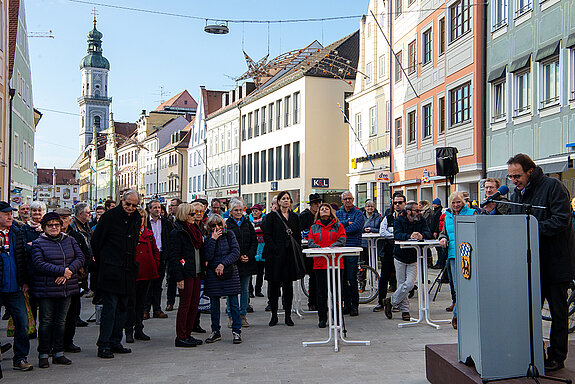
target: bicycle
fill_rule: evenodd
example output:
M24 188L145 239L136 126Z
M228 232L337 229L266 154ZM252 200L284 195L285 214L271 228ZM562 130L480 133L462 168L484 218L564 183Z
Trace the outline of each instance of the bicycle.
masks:
M572 334L575 330L575 281L572 281L568 290L568 300L567 298L568 306L568 332ZM546 321L552 321L551 316L549 312L547 301L545 301L542 310L542 319Z
M360 263L358 266L358 280L359 300L359 304L368 304L378 297L379 293L379 280L380 276L376 270L367 264ZM309 276L305 275L300 281L300 285L303 292L306 297L309 297Z

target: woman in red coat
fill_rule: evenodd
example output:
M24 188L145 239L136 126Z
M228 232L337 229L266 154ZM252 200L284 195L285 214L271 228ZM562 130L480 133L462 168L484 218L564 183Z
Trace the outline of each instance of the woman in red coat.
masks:
M308 239L308 248L341 247L345 246L346 238L345 230L343 226L338 220L332 207L326 203L322 203L316 215L316 223L311 227ZM315 257L313 267L317 283L317 302L319 322L318 327L325 328L327 324L328 305L327 268L327 260L323 257ZM340 257L340 268L343 269L343 262Z
M150 337L143 332L143 320L145 304L151 282L159 277L158 270L160 262L160 253L157 247L153 233L146 226L147 214L145 210L139 207L138 210L142 218L142 223L136 251L136 260L138 264L138 275L136 281L135 295L129 298L128 307L128 314L125 327L126 343L133 343L135 339L145 341L149 341Z

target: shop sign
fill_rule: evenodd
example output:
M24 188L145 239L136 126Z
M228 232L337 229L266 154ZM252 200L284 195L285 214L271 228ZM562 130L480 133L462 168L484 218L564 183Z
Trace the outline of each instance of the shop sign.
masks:
M278 189L278 182L276 181L272 182L271 183L271 191L277 191Z
M312 178L312 188L329 188L329 178Z
M228 190L226 191L227 195L236 195L238 194L238 190Z
M382 182L387 183L391 182L392 178L392 176L390 172L388 171L376 171L375 174L375 180L378 182Z
M421 182L424 183L430 182L429 181L429 173L427 169L424 169L422 176Z

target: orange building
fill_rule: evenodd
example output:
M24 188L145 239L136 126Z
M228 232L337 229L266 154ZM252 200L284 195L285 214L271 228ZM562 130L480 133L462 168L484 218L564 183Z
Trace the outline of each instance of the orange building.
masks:
M417 0L393 0L392 5L393 18L391 42L397 59L392 61L392 105L393 127L392 167L394 178L391 186L393 191L402 190L409 200L430 200L439 196L446 207L446 178L436 174L436 147L457 147L459 171L450 190L468 191L473 199L478 199L484 170L484 139L483 135L484 119L484 86L482 69L484 61L483 20L484 6L475 4L468 0L455 0L436 2Z

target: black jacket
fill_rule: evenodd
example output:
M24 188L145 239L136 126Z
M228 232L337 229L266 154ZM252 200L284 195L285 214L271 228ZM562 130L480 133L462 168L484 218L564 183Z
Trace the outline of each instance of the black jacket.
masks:
M394 222L394 240L404 241L409 240L412 233L417 232L421 233L424 239L432 239L432 235L426 221L422 218L418 221L414 222L410 222L405 215L405 212L396 218ZM394 258L404 263L409 264L417 261L417 250L410 248L402 248L396 244L394 250Z
M539 228L539 249L541 281L549 283L569 282L574 278L575 256L575 235L572 220L572 213L570 205L569 193L565 187L559 180L544 175L540 167L536 167L532 172L528 183L523 194L516 188L510 198L511 202L524 203L547 207L547 209L533 209L533 216L537 217ZM519 214L523 213L522 207L511 206L509 211L513 214Z
M174 224L164 217L160 216L161 224L161 235L162 249L160 253L161 262L165 262L167 259L167 250L170 243L169 238L170 233L174 228ZM148 215L147 222L147 228L153 232L150 219Z
M279 209L276 213L272 212L266 215L265 224L263 228L265 244L263 254L265 261L265 278L269 281L279 282L296 281L295 271L290 270L290 260L293 256L291 242L288 236L285 225L286 221ZM296 241L301 243L301 234L299 220L297 215L290 210L287 223L292 233L291 235Z
M136 211L128 216L121 204L116 207L107 211L102 215L91 239L92 250L98 272L97 286L99 290L123 295L135 293L135 283L138 271L138 265L136 261L136 247L138 242L141 223L141 215Z
M242 219L241 226L239 227L233 218L229 217L226 222L226 228L234 233L236 239L239 245L240 251L240 255L247 255L249 259L247 263L243 263L240 259L237 263L239 275L241 277L249 276L257 274L257 265L255 257L258 243L254 228L246 215Z
M300 226L302 231L309 231L312 225L315 224L315 216L308 208L303 211L299 216Z
M191 236L184 227L185 223L177 221L173 224L173 229L169 234L168 241L170 245L167 249L167 262L173 278L176 282L184 280L186 278L195 278L198 274L202 274L204 270L204 256L205 249L202 236L202 245L200 248L200 270L196 271L195 258L195 249L193 245ZM185 260L182 266L182 260Z
M430 230L432 234L436 233L440 233L439 227L440 223L440 218L442 214L442 209L444 208L440 205L433 210L433 214L429 225Z

